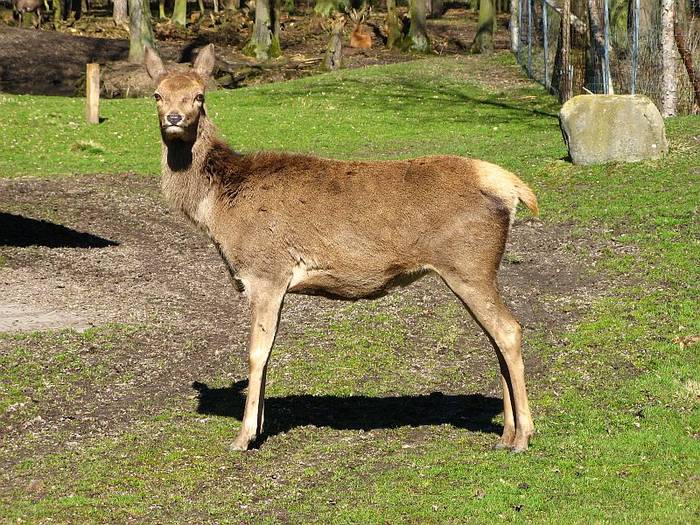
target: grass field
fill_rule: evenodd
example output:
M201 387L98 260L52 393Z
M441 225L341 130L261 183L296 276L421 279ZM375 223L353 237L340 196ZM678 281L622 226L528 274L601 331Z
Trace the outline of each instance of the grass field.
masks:
M225 449L241 420L222 409L197 411L191 395L154 400L145 416L132 421L107 417L104 430L79 437L64 435L60 427L34 432L31 422L42 416L45 403L73 402L85 394L133 381L128 353L166 336L158 322L105 324L81 333L66 330L0 335L0 426L0 466L0 520L7 523L120 522L191 523L449 523L512 521L559 523L697 523L700 519L700 347L689 338L700 334L700 117L682 117L666 121L671 150L665 160L578 168L567 161L557 122L558 103L538 86L524 81L508 53L486 58L437 58L325 75L208 96L209 111L227 139L240 150L278 149L345 158L398 158L434 153L464 154L493 161L518 173L537 191L545 227L566 228L574 246L596 246L596 254L575 252L588 283L600 291L568 325L528 325L524 352L544 364L528 379L537 432L529 452L517 455L490 450L501 415L481 390L496 379L495 358L483 384L471 378L460 308L452 303L440 306L416 325L441 355L417 347L407 317L421 314L399 293L385 310L370 303L345 304L320 326L298 328L275 349L268 392L277 418L295 418L294 410L354 408L337 423L330 414L287 425L251 453L236 456ZM27 176L60 180L81 174L133 172L149 176L158 172L159 144L154 105L150 100L104 100L99 127L82 123L82 100L0 95L0 176L22 185ZM424 396L428 411L458 399L478 404L487 421L461 424L432 420L429 411L414 419L361 413L365 410L402 411L401 403L418 403L413 396ZM223 397L241 395L230 383L243 377L240 363L210 376L208 389ZM0 280L9 278L18 253L5 254L0 245ZM154 351L147 358L167 368L169 353ZM430 392L443 392L444 404L430 405ZM512 253L505 272L520 264ZM186 346L176 351L198 359Z

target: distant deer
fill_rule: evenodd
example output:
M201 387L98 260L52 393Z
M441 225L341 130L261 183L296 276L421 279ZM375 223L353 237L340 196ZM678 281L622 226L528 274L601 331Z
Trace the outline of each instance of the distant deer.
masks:
M354 48L370 49L372 46L372 42L371 35L364 25L364 21L371 11L371 7L363 7L359 12L353 8L350 12L349 16L354 25L350 38L350 46Z
M249 384L241 430L230 448L244 451L263 429L265 376L285 294L294 293L350 300L381 297L394 287L406 285L434 271L458 297L491 339L499 360L504 397L504 431L498 446L524 451L534 430L527 398L521 352L521 327L499 297L497 272L519 200L535 213L539 210L533 191L515 175L488 162L454 156L435 156L393 161L340 161L305 155L268 152L238 154L221 140L205 108L205 85L216 63L212 44L198 54L191 72L167 72L156 52L146 48L145 65L156 86L155 95L162 141L162 190L166 201L209 237L222 257L238 290L246 293L252 314L249 344Z
M42 13L45 1L43 0L13 0L14 9L18 12L20 28L23 26L23 17L25 13L36 13L38 21L36 26L41 29L42 17Z

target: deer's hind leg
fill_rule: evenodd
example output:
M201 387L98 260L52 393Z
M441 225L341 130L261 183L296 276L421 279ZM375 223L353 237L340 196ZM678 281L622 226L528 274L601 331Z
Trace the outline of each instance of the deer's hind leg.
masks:
M495 278L486 277L479 280L469 279L453 271L448 273L439 272L444 281L463 303L477 322L487 334L496 352L500 366L504 400L504 428L502 437L497 447L509 448L517 452L526 450L534 430L525 386L524 369L521 351L521 326L503 303L497 288Z

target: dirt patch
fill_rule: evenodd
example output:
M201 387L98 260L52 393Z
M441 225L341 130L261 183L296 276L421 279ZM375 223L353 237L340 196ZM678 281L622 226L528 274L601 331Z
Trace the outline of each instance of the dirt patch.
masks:
M72 25L60 25L58 31L21 29L0 24L0 92L44 95L81 96L83 92L85 65L91 62L103 64L103 96L140 96L151 91L151 83L140 66L127 63L129 44L123 29L113 25L110 18L85 17ZM220 14L211 19L207 16L184 31L168 23L156 24L159 52L166 61L179 63L190 62L197 49L209 43L217 46L218 68L215 73L220 86L231 88L296 78L320 72L329 34L310 13L297 15L283 14L281 24L284 56L261 64L241 52L249 37L252 23L242 12L235 15ZM451 8L441 18L427 21L433 52L439 55L466 55L476 31L477 21L474 11L461 8ZM343 64L347 69L370 65L394 63L422 58L417 55L386 49L382 34L383 14L375 12L368 22L373 38L373 49L352 49L346 44L343 49ZM500 16L495 41L495 49L508 49L507 16ZM495 70L490 70L488 78L497 82Z

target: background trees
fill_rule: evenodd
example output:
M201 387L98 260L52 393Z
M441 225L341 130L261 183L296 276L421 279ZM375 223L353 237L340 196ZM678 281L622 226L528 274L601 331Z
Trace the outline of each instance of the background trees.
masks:
M147 46L155 49L155 39L152 26L150 7L148 0L129 0L130 28L130 38L129 61L138 63L143 62L144 48Z

